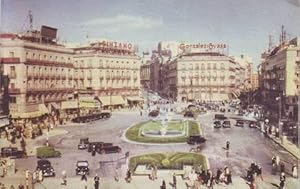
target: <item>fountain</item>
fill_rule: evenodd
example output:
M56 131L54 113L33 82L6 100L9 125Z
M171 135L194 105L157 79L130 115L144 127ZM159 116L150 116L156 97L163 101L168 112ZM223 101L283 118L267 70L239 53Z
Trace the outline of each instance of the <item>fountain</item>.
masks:
M187 132L187 124L185 124L185 122L180 121L172 120L172 116L170 111L168 111L161 109L159 113L159 115L157 119L153 120L152 121L160 123L159 128L150 128L149 125L146 125L141 128L141 134L146 137L176 137L185 136ZM169 124L172 123L177 123L175 122L180 123L180 127L176 128L169 129Z

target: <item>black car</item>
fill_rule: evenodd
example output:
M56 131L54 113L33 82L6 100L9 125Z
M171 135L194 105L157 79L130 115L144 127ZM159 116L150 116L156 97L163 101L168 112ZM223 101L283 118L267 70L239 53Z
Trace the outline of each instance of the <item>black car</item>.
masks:
M51 161L49 161L45 159L40 159L42 160L38 160L37 164L37 168L35 169L40 170L41 170L43 174L44 177L55 177L55 172L50 162Z
M95 142L90 142L88 146L88 152L90 152L95 151L100 152L102 148L106 147L113 146L113 143L96 142Z
M244 127L244 120L238 120L237 119L236 124L235 126L240 127Z
M184 117L194 117L194 113L190 111L186 111L184 114Z
M231 123L230 120L224 120L222 126L224 128L230 128L231 127Z
M214 121L214 128L221 128L221 122L219 121Z
M205 142L206 140L203 136L199 135L190 135L187 140L187 143L190 144L194 145L195 144L200 144Z
M121 153L122 150L121 149L119 146L104 146L97 151L97 152L101 154L116 153Z
M24 151L20 150L19 151L17 147L4 147L2 148L1 149L1 157L6 157L17 158L21 158L26 157L26 155Z
M81 138L79 144L78 145L78 149L87 149L89 145L89 138Z
M89 165L88 161L77 161L76 166L76 175L81 175L85 174L88 175L89 173Z
M157 110L153 110L149 112L148 116L153 117L157 117L159 115L159 111Z
M228 118L223 115L225 114L215 114L215 115L214 119L219 120L224 120Z

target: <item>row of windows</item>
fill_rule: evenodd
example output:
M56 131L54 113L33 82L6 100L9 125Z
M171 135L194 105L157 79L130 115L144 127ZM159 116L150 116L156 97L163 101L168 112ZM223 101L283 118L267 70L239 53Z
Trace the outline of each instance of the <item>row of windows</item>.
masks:
M179 67L182 67L182 69L200 69L200 68L204 70L206 69L210 70L208 69L216 69L220 68L221 69L225 69L225 67L224 63L219 64L215 63L211 64L213 63L209 63L205 64L203 63L202 62L201 67L199 63L194 64L190 63L191 64L186 64L182 63ZM221 66L216 66L219 65Z
M48 54L41 54L33 52L26 52L26 59L35 59L40 60L51 61L66 62L71 63L71 57L69 56L60 56L56 55L52 54L54 55L49 54L49 52L46 53Z

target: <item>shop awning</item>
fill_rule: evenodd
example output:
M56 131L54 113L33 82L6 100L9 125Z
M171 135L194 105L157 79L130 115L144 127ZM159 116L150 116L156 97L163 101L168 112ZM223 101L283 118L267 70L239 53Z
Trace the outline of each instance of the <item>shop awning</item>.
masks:
M68 101L62 101L61 104L61 109L78 109L79 105L78 107L78 102L74 100L70 100Z
M128 101L143 101L145 100L138 96L128 96L130 97L126 97Z
M12 118L33 118L38 117L44 114L40 111L35 111L33 112L12 112L11 114Z
M50 103L51 105L54 109L59 110L60 108L58 104L54 102Z
M0 116L0 128L5 127L9 125L9 120L8 116Z
M93 97L80 97L79 100L79 106L82 108L100 108L100 102Z
M122 96L100 96L98 97L102 105L102 106L117 105L124 105L126 103Z
M46 104L39 104L39 111L43 113L41 114L48 114L49 112L49 111L45 105Z

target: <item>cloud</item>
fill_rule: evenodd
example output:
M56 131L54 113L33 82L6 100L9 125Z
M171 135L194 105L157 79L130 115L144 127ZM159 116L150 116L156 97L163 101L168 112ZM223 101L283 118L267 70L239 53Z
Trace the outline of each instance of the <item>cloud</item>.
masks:
M82 24L83 26L99 28L106 30L108 30L111 32L115 32L120 31L125 29L130 30L150 29L159 27L163 25L163 20L161 19L148 18L144 17L127 15L118 15L111 17L107 17L97 18L90 20L87 21Z

